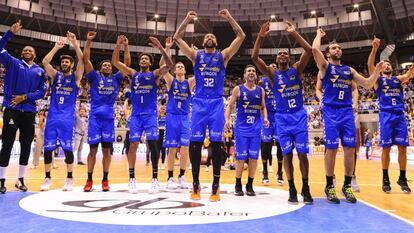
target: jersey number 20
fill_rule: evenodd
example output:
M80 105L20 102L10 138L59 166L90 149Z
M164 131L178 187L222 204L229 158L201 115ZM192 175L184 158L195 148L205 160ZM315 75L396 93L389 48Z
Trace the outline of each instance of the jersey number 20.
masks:
M255 117L253 116L247 116L247 118L246 122L249 124L254 124L255 120Z

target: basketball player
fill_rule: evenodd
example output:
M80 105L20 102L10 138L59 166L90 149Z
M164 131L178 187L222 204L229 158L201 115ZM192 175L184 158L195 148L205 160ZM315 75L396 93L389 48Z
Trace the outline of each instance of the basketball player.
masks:
M192 166L193 180L193 188L191 198L195 200L201 199L200 192L199 175L201 156L201 150L207 127L208 127L213 155L213 176L214 176L210 201L219 201L220 197L219 184L222 160L221 155L221 143L225 120L224 117L224 102L222 97L224 92L224 83L227 65L230 59L236 54L246 37L242 29L231 15L227 9L219 11L219 15L229 22L235 33L236 37L228 48L221 51L217 51L217 40L214 34L209 33L204 36L203 46L203 50L195 50L188 45L183 39L184 34L186 27L190 21L194 19L197 15L195 11L189 11L186 17L175 33L174 38L177 45L186 57L190 59L194 67L195 83L195 94L192 100L192 112L191 127L190 150L190 158Z
M321 75L323 93L322 102L322 115L324 123L324 133L326 152L325 158L326 180L327 182L325 192L328 202L337 204L341 201L337 198L335 187L333 181L334 168L336 155L340 139L342 144L344 152L345 168L345 180L342 188L342 192L345 197L347 202L354 203L357 201L352 191L351 186L352 174L354 166L354 152L356 145L356 130L353 112L352 89L352 81L355 81L357 84L366 88L370 88L383 67L383 62L378 63L374 73L368 78L363 77L352 68L341 64L342 49L338 43L332 42L326 47L326 53L328 60L325 59L323 54L320 49L321 38L325 36L325 32L321 29L318 29L317 34L313 42L312 51Z
M404 193L411 193L411 190L408 185L406 176L407 158L407 147L409 143L407 122L404 111L404 96L402 84L407 82L414 76L414 65L403 75L393 75L393 68L391 62L388 60L384 60L386 67L382 72L378 78L378 81L374 84L374 88L377 92L379 103L379 126L380 138L379 142L382 149L382 155L381 155L383 174L382 181L382 191L386 193L391 193L391 187L388 172L390 161L390 151L392 145L398 145L398 161L400 169L400 175L397 183L401 188ZM374 38L372 45L372 49L368 59L368 70L371 75L374 71L374 64L377 51L380 45L380 39Z
M22 28L20 20L10 27L0 40L0 63L3 64L7 72L4 78L4 94L3 107L5 107L3 116L2 141L2 146L0 154L0 193L4 194L7 190L5 184L6 174L6 170L9 164L10 157L16 135L16 132L19 128L19 139L21 150L19 161L19 167L18 178L14 186L25 193L28 189L24 182L24 178L30 154L31 146L34 136L35 128L36 100L43 98L45 94L47 87L45 83L46 79L44 70L34 63L36 56L35 49L30 46L25 46L21 53L21 60L13 57L4 49L6 45L13 35L17 34Z
M244 194L241 181L245 161L248 160L248 181L246 185L246 195L251 196L255 196L256 195L253 189L253 181L257 166L257 161L260 148L260 135L262 124L262 116L263 118L263 124L265 128L269 127L265 99L265 92L263 88L255 84L257 77L256 70L253 65L247 65L244 71L244 84L235 87L230 98L225 114L226 120L226 128L231 129L230 115L235 103L236 105L235 140L236 160L236 175L235 196L243 196Z
M91 192L93 185L93 173L96 162L96 156L100 142L101 144L103 156L102 160L103 170L103 178L101 183L102 189L105 192L110 190L108 178L111 159L111 149L115 140L114 117L114 106L118 92L118 90L121 85L125 75L120 72L113 74L112 71L112 65L110 60L104 60L100 62L99 71L95 71L90 58L92 42L96 35L96 32L90 31L87 35L87 39L84 50L84 56L85 72L90 86L91 108L89 115L88 130L88 143L90 146L90 151L87 160L87 169L88 175L86 183L84 187L84 192ZM124 62L129 65L131 60L129 51L128 40L123 40L124 52Z
M173 177L174 161L179 147L180 149L180 172L178 178L178 187L184 189L187 188L184 177L189 155L190 127L190 121L189 119L191 91L194 87L195 83L193 77L186 80L185 76L186 72L184 64L182 62L178 62L174 65L173 70L174 76L169 73L167 73L164 78L168 92L168 100L166 110L166 121L165 134L163 144L164 148L168 148L167 163L168 174L167 189L173 189L177 188L177 185ZM166 45L165 49L168 54L170 53L170 49L173 44L172 38L168 37L166 40ZM165 64L163 56L160 62L160 66Z
M359 94L358 90L357 85L354 80L353 82L352 80L352 88L353 108L354 114L356 121L355 119L355 124L359 123L357 120L358 114L358 110L357 112L358 106L358 99ZM351 187L353 192L360 192L360 189L357 183L356 178L355 172L356 172L357 151L359 149L355 149L354 154L354 158L355 160L353 168L352 178L351 183ZM319 71L317 75L316 91L316 95L322 108L322 97L323 95L321 74ZM335 176L334 174L333 176L333 182L334 186L336 185ZM358 126L357 128L357 140L359 131ZM325 151L326 153L326 149L325 147Z
M283 159L280 143L278 142L276 128L276 124L274 116L275 114L275 103L273 89L273 80L269 79L269 77L264 76L259 83L265 90L265 94L266 108L268 113L269 127L265 128L262 124L261 135L261 153L263 168L263 175L262 182L265 186L269 183L268 170L267 162L269 162L270 172L272 172L272 148L275 140L277 149L277 160L278 164L277 177L277 182L280 186L284 184L282 169ZM277 65L275 63L268 65L276 69Z
M141 53L138 58L140 70L138 71L127 66L123 63L119 61L119 52L121 45L126 36L119 36L113 53L112 62L120 71L132 77L131 82L131 94L130 98L132 103L132 111L130 123L130 149L128 154L129 174L129 193L136 193L137 189L135 177L135 171L136 153L140 139L144 131L145 131L151 154L152 170L152 179L149 193L158 193L158 170L159 150L157 144L159 134L157 120L157 92L160 78L165 75L173 64L170 57L160 43L155 37L150 37L151 45L155 48L159 49L165 60L166 64L155 70L151 71L150 69L154 61L152 55L145 53Z
M308 121L307 112L303 106L302 83L303 72L312 54L311 46L301 37L291 22L286 22L287 26L286 30L301 46L305 51L301 56L299 61L290 66L290 57L288 51L283 49L279 50L276 59L278 66L278 70L266 65L264 61L259 58L259 50L263 40L268 34L270 30L270 23L266 22L261 28L254 47L252 58L255 63L261 72L271 78L274 84L273 87L276 106L276 112L275 117L278 136L282 150L284 166L289 184L289 197L288 202L291 204L298 204L297 193L294 182L293 171L293 148L295 147L299 158L303 184L301 193L305 204L313 204L313 200L308 183L309 165L307 154L309 152L308 143Z
M70 43L75 49L78 62L74 71L75 60L69 55L62 55L60 58L60 71L56 71L50 63L57 52L65 46L65 42L61 41L57 42L50 52L44 58L42 62L47 75L50 79L51 94L49 112L46 122L44 140L44 150L45 178L40 189L42 191L49 191L51 184L51 172L53 151L56 149L58 140L65 154L65 162L67 165L67 176L62 191L71 191L73 188L73 170L74 154L73 156L75 117L76 101L82 76L84 71L83 59L83 55L75 36L72 32L67 32L67 38Z

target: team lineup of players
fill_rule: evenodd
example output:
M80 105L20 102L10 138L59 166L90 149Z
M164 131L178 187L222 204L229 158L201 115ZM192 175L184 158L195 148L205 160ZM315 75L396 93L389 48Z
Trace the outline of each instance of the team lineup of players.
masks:
M102 191L110 191L108 179L112 144L115 140L114 117L114 106L119 86L124 78L130 79L132 111L129 122L130 133L129 137L130 147L128 154L129 176L128 189L130 193L138 193L135 177L136 153L141 136L145 132L151 154L152 174L150 193L158 193L158 169L159 151L157 143L159 135L157 119L157 90L161 78L167 82L168 96L164 146L169 149L169 157L173 159L179 147L181 156L179 186L185 189L184 176L188 156L191 162L193 176L191 199L199 200L201 187L199 179L202 145L208 129L212 149L213 181L209 201L220 201L220 173L222 161L220 149L224 128L231 128L230 116L236 105L236 119L234 124L236 163L236 181L234 194L238 196L254 196L253 183L260 150L265 161L271 155L272 139L280 144L284 167L289 185L289 203L298 204L297 190L294 183L293 148L297 150L302 178L301 194L305 204L313 204L308 180L309 166L307 155L309 151L307 113L303 105L302 87L303 71L313 56L319 69L318 82L322 90L322 106L326 152L325 157L326 186L325 191L328 202L339 203L333 179L336 154L340 141L344 151L345 178L341 191L347 202L353 203L357 201L351 189L352 173L356 143L356 128L354 119L352 87L358 85L369 89L373 87L377 90L380 106L380 143L383 148L382 162L383 168L383 192L391 192L388 172L390 147L395 144L399 150L400 176L397 182L405 193L410 193L405 172L406 168L406 148L408 144L407 124L404 114L402 83L407 82L414 74L414 66L403 75L395 76L390 62L385 60L375 64L375 58L380 42L375 38L373 42L373 49L368 59L369 77L363 77L352 68L341 64L342 49L338 43L332 41L326 48L326 58L320 49L321 41L326 33L319 28L311 46L296 30L292 23L286 22L286 30L304 50L298 61L292 65L288 50L280 49L277 54L275 64L267 65L258 55L263 40L269 33L270 22L263 23L257 37L252 54L253 65L247 65L244 70L244 83L234 88L226 108L222 99L227 64L240 48L246 36L242 29L227 10L221 10L218 14L229 22L236 36L230 46L221 51L217 50L217 41L215 35L206 33L203 43L204 49L198 50L188 45L183 39L186 27L198 15L193 11L189 12L172 38L167 38L165 49L155 37L150 37L151 45L163 54L158 69L151 70L154 60L151 54L141 53L138 58L139 70L132 69L127 37L118 36L111 60L103 60L95 71L90 60L92 43L97 32L89 32L83 53L80 48L75 35L69 31L66 38L75 49L78 62L74 70L75 59L67 54L60 57L60 71L54 69L50 63L57 51L66 45L59 40L43 60L44 70L34 63L36 55L34 48L27 46L23 49L20 60L12 57L4 48L7 43L22 27L20 20L11 27L0 40L0 61L6 68L7 72L4 83L4 108L3 145L0 156L0 192L5 193L6 169L9 163L11 148L18 128L20 132L21 149L19 172L16 187L23 191L27 191L24 178L34 132L33 122L36 109L36 100L44 97L48 82L51 89L51 101L45 131L44 157L45 165L45 178L40 190L47 191L51 185L52 152L59 142L64 151L67 168L67 176L63 191L71 191L73 186L73 145L75 105L81 78L85 71L90 87L91 107L88 129L88 140L90 151L87 161L88 178L84 187L85 192L92 191L94 166L99 143L103 153L103 168ZM184 64L179 62L174 65L168 51L175 44L194 66L194 78L185 79L186 72ZM244 193L241 180L244 164L248 160L248 179ZM173 181L173 160L169 163L168 180L170 186ZM257 68L266 77L257 85ZM119 58L122 47L125 52L123 63ZM265 167L263 181L269 181ZM120 70L113 75L112 66ZM190 116L190 99L192 91L191 106L191 121Z

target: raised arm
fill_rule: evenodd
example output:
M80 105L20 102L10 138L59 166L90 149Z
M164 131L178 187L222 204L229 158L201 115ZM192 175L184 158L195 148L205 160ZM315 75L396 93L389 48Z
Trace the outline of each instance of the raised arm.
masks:
M63 41L59 41L57 42L56 42L54 47L52 49L44 58L42 62L43 65L46 72L47 76L51 78L51 82L52 84L57 72L50 63L57 51L64 47L65 45Z
M263 117L263 123L265 128L268 128L270 124L270 122L268 120L268 116L265 100L265 92L263 88L261 86L262 96L261 113Z
M231 129L231 124L230 117L232 109L233 109L236 102L240 95L240 90L239 86L236 86L233 90L232 95L231 95L227 106L225 112L225 126L227 129Z
M164 75L164 79L166 82L167 90L170 90L171 85L173 80L173 76L168 72ZM165 50L167 54L171 54L170 51L171 48L173 44L172 38L171 37L167 37L166 39L165 46ZM159 67L161 67L166 64L165 63L164 56L162 56L159 63Z
M359 74L355 69L351 68L352 76L353 74L353 79L358 85L363 87L367 89L371 89L377 80L380 75L380 74L386 67L385 63L382 61L376 65L376 66L373 73L372 73L368 79Z
M286 22L287 26L286 30L305 51L301 56L299 61L297 62L293 65L297 70L299 74L302 73L309 61L312 56L312 48L308 42L297 32L293 24L289 22Z
M236 35L236 37L230 45L230 46L225 49L222 51L224 63L225 67L226 67L230 59L234 56L241 46L246 36L239 24L236 21L231 15L227 9L222 9L224 10L219 11L219 15L228 21Z
M83 76L84 71L83 54L81 50L78 42L75 35L71 32L68 31L67 33L67 37L70 43L71 43L75 50L78 61L75 73L76 83L78 87L80 86L80 82Z
M95 38L96 34L97 33L93 31L89 31L87 35L87 39L86 41L84 50L83 55L84 67L85 71L87 74L91 72L94 69L92 64L90 60L90 52L92 44L92 40Z
M259 54L260 48L264 38L269 34L270 28L269 30L270 22L265 22L261 27L254 45L253 51L251 57L254 63L261 73L266 76L273 80L274 69L270 66L267 66L265 62L259 57Z
M378 49L380 45L380 39L379 39L375 37L374 38L372 42L372 49L369 55L368 62L368 70L370 76L374 71L375 67L375 60Z
M183 39L186 28L189 23L192 20L196 17L197 17L197 13L194 11L189 11L186 16L186 17L176 31L173 38L175 42L181 51L187 58L191 60L192 64L194 65L196 57L196 51L189 46Z
M14 23L10 28L10 30L5 33L0 39L0 63L1 63L5 66L6 70L11 63L11 61L15 59L4 49L9 40L13 37L12 36L20 31L22 27L21 22L19 19L18 22Z
M317 32L317 33L312 45L312 53L313 55L318 68L322 73L321 72L322 77L323 77L328 66L328 63L320 49L321 43L321 39L326 35L324 31L322 29L318 29Z
M166 64L155 70L154 69L154 74L157 80L161 77L162 77L173 67L173 63L171 59L171 57L166 51L157 38L153 37L149 37L150 41L151 41L150 45L155 48L159 49L163 57Z
M119 60L119 55L122 43L124 42L125 38L125 36L121 35L119 36L118 36L114 50L112 56L112 64L122 73L126 75L133 76L136 72L137 71L127 66Z
M127 37L124 37L123 46L124 44L124 64L129 67L131 66L131 57L129 47L129 41Z
M401 75L397 76L397 77L401 82L402 83L408 82L414 75L414 65L411 65L410 69L403 75Z

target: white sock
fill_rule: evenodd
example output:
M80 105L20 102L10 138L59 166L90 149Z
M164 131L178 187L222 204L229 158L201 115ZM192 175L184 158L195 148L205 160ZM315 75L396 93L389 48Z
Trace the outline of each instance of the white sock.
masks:
M26 171L26 167L28 166L20 165L19 166L19 174L18 178L24 178Z
M1 167L0 165L0 179L5 179L6 177L6 173L7 167Z

